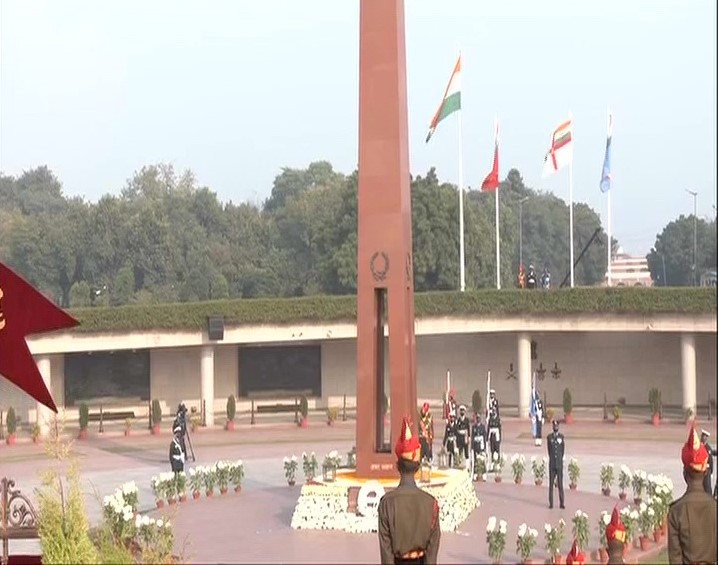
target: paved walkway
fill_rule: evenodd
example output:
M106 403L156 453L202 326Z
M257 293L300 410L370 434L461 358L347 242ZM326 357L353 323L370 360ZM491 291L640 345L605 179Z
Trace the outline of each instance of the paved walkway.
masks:
M219 459L244 459L247 477L241 494L189 502L170 509L180 550L186 542L186 555L192 562L369 562L377 560L376 535L354 535L335 532L306 532L290 530L289 522L300 487L288 488L283 474L282 457L314 450L320 458L333 448L344 454L354 445L354 422L339 423L331 428L318 421L305 430L287 423L238 427L234 433L204 430L191 436L199 464L210 464ZM677 423L655 428L640 422L603 423L600 419L579 421L562 429L567 441L566 457L577 457L582 469L578 492L566 492L566 511L547 509L547 487L510 484L510 466L504 470L504 483L476 485L481 505L457 533L443 534L440 561L449 563L486 561L485 526L489 514L508 520L509 526L505 562L515 559L515 531L523 520L540 532L536 557L543 555L543 523L564 517L570 527L570 518L578 507L589 514L593 536L597 536L596 519L601 510L610 510L619 500L600 496L599 468L603 461L671 476L679 496L683 487L679 450L687 435L687 426ZM140 432L126 439L119 431L74 444L74 451L80 463L89 519L96 523L101 517L100 499L125 481L134 480L140 489L140 510L156 513L150 486L150 476L167 469L168 435L156 437ZM22 491L30 495L40 484L39 471L52 466L61 468L65 465L47 459L40 445L1 446L2 475L15 478ZM534 447L527 423L505 419L503 449L509 458L514 453L545 455L547 449ZM36 542L13 543L14 551L24 551L37 546ZM716 421L700 424L716 435ZM525 477L530 481L530 468Z

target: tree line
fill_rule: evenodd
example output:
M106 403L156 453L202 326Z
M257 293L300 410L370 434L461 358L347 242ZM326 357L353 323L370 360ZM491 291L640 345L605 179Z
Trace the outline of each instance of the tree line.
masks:
M211 189L200 185L191 171L177 172L168 164L149 165L134 173L118 195L107 194L95 202L65 195L57 175L43 165L16 177L0 174L0 258L63 307L161 303L231 298L353 293L356 289L357 204L358 175L336 172L330 163L319 160L302 169L284 168L275 178L270 195L262 204L221 202ZM512 169L500 186L501 273L502 287L515 287L519 258L519 203L523 198L523 263L533 263L538 271L548 266L556 287L569 270L568 206L561 198L526 187L518 170ZM439 180L433 167L423 176L414 176L411 182L414 249L414 278L417 291L457 289L459 278L458 191L454 185ZM491 288L495 286L494 194L468 189L465 202L466 288ZM606 238L596 212L585 204L575 202L574 217L576 257L597 228L601 232L575 271L576 285L594 285L603 280L606 270ZM664 251L668 272L680 263L687 250L662 248L660 235L656 246ZM713 221L712 261L715 265L715 225ZM685 284L676 274L670 284Z

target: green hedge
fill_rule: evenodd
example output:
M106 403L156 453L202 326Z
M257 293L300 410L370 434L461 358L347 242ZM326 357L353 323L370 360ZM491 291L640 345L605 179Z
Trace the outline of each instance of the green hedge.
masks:
M529 315L581 314L587 313L638 314L673 313L694 314L715 314L717 309L716 290L708 288L580 288L545 291L537 290L484 290L468 292L437 292L416 294L415 301L416 317L466 316L477 317L506 314ZM296 322L344 321L353 322L356 318L356 301L354 296L314 296L298 298L243 299L144 306L126 306L110 308L82 308L69 311L81 324L74 332L102 332L161 329L188 330L205 329L209 315L223 315L227 325L285 324Z

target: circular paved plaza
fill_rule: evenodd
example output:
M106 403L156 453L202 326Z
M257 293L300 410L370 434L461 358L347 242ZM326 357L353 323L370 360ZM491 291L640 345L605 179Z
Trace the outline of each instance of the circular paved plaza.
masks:
M331 428L317 421L304 430L287 422L252 426L239 424L234 432L204 430L191 436L199 465L212 464L219 459L244 460L246 475L241 493L194 500L157 511L150 486L150 477L168 469L167 456L170 435L154 437L142 430L127 438L113 431L73 445L80 464L89 518L94 523L101 519L100 499L125 481L134 480L140 489L140 511L168 516L174 523L177 551L189 562L285 562L365 563L378 561L377 534L352 534L328 531L293 531L289 525L302 480L300 465L297 487L287 486L282 465L283 457L314 451L320 459L333 448L344 454L354 445L354 422L340 422ZM523 521L540 532L533 558L542 560L547 555L543 548L543 523L565 519L569 538L571 519L577 508L589 514L593 549L598 546L597 520L600 512L621 504L615 492L609 499L600 495L599 469L603 461L666 475L674 481L676 498L684 490L679 453L688 431L683 423L668 423L657 428L638 421L624 421L617 425L578 415L576 424L561 427L567 442L566 458L577 457L582 468L578 491L569 491L566 473L566 510L548 508L546 481L541 488L533 485L529 461L531 455L546 455L546 446L534 447L528 423L505 418L503 452L509 457L516 452L526 455L527 468L523 485L513 485L508 461L501 482L476 483L477 494L481 504L457 532L443 533L439 555L440 563L489 562L485 537L485 524L491 515L509 522L504 562L516 562L515 538L518 527ZM16 478L18 488L31 495L40 482L39 471L59 463L49 461L41 446L22 444L0 447L4 476ZM12 542L12 552L37 551L37 542ZM700 423L716 437L716 421ZM571 544L568 538L564 543L564 554ZM641 557L635 549L630 558Z

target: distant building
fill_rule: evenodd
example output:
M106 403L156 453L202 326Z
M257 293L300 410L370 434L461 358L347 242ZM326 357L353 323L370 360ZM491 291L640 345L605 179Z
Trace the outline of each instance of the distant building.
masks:
M701 275L700 282L700 287L717 287L717 272L714 268L713 270L709 270L705 272Z
M614 287L627 286L638 286L651 287L653 284L646 257L632 257L625 253L621 247L619 247L611 262L611 282L610 286ZM608 286L608 273L607 273L602 286Z

